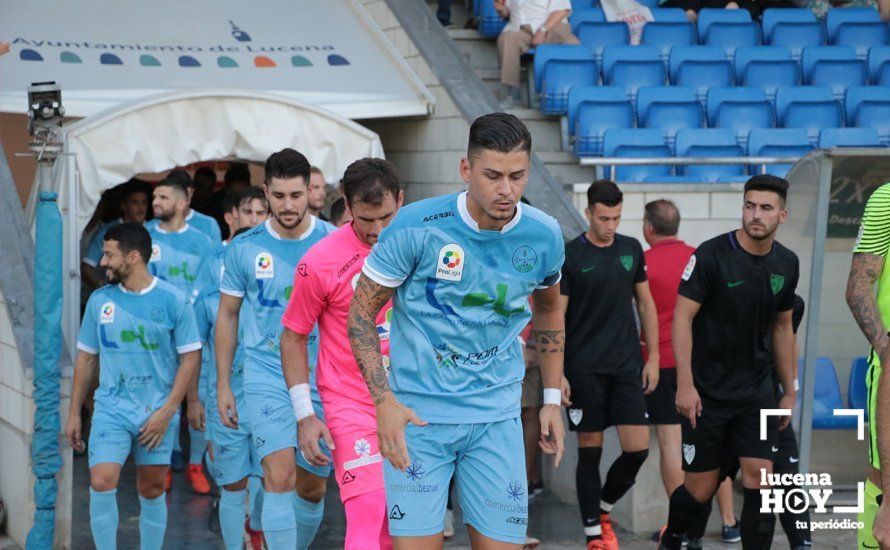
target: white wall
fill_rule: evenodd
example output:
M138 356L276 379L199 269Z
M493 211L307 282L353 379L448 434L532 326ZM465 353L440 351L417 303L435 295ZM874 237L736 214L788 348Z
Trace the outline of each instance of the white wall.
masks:
M8 513L7 528L9 536L20 546L24 548L27 534L31 527L35 510L33 494L35 478L31 467L30 446L33 433L34 403L32 396L33 380L31 373L22 367L17 350L5 299L0 292L0 495ZM66 445L61 447L63 459L62 471L57 477L59 485L56 525L56 548L70 548L71 494L71 454ZM60 408L64 415L68 411L69 380L63 380ZM62 420L64 426L65 415Z

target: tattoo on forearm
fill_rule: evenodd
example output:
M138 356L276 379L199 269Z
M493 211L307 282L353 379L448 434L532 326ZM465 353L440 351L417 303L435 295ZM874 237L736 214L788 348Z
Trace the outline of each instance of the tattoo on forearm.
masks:
M355 359L367 385L375 405L379 405L391 390L388 384L386 372L383 366L375 319L380 310L394 294L394 289L385 287L374 282L362 275L358 282L348 315L348 335Z
M553 353L564 353L565 334L565 330L533 330L532 336L537 352L542 354Z
M887 333L878 309L873 287L884 266L884 259L877 255L865 253L858 253L853 255L846 293L847 303L857 323L865 336L873 346Z

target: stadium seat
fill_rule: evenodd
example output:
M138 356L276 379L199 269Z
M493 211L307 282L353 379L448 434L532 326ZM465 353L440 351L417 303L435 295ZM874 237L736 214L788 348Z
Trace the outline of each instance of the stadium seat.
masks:
M709 129L682 129L677 132L676 143L676 157L740 157L745 155L742 149L737 143L732 130L711 128ZM684 167L678 167L678 173L685 176L686 181L718 182L723 178L735 178L744 176L744 165L689 165Z
M802 86L798 87L782 87L777 90L775 103L778 125L787 128L800 128L806 130L811 143L817 143L819 134L823 128L842 127L844 118L841 104L835 100L830 88L813 86Z
M770 101L774 100L776 88L784 86L797 86L801 84L801 72L798 63L792 59L790 51L786 48L775 46L761 46L759 47L744 47L736 50L735 61L735 71L737 83L742 86L758 87L763 89Z
M595 85L599 83L599 73L597 64L594 59L552 59L544 67L543 87L540 107L541 113L549 115L560 115L566 112L568 104L568 95L571 88L575 86L582 86Z
M671 49L676 46L691 46L697 43L696 33L694 24L688 21L680 22L664 22L656 20L647 23L643 28L641 39L641 44L652 46L659 48L661 55L662 61L667 62L669 59Z
M540 92L542 88L545 67L548 62L553 59L576 59L574 60L592 59L592 55L588 49L582 45L552 45L546 44L537 47L534 58L533 63L535 91Z
M878 84L882 68L890 59L890 46L886 45L881 46L874 46L869 49L868 58L868 65L871 84Z
M667 144L672 150L678 130L692 128L701 128L704 121L704 112L701 104L696 98L694 90L685 87L676 86L672 87L654 87L640 88L638 92L636 107L638 126L646 128L653 128L662 130Z
M801 129L781 128L771 129L754 129L750 132L748 144L749 156L756 157L787 157L804 156L813 148L806 131ZM791 164L774 164L765 166L765 173L785 177L791 168Z
M862 87L852 87L847 90L844 103L845 109L845 117L847 121L856 121L859 116L860 107L864 102L885 103L890 104L890 88L882 86L864 86Z
M834 416L834 410L845 408L842 401L839 383L833 362L828 357L818 357L815 364L816 368L814 390L813 417L813 429L856 429L857 419L852 416ZM799 376L803 377L804 365L804 359L799 360Z
M735 131L737 142L745 148L749 132L755 128L772 128L775 124L775 118L772 105L767 99L763 90L756 88L736 87L734 88L712 88L707 95L707 106L709 126L720 128L727 128Z
M836 43L837 34L840 27L847 24L854 23L881 23L880 15L877 10L873 8L845 8L843 9L830 9L826 16L826 26L829 43Z
M595 7L599 7L599 2L596 0L571 0L572 11L588 8Z
M852 361L848 389L848 407L852 409L859 409L864 410L865 416L865 420L868 421L867 390L867 381L868 365L866 357L858 357Z
M584 22L579 25L576 35L584 46L588 48L598 63L602 62L603 51L605 47L613 45L628 45L630 41L629 29L626 23L620 22Z
M650 8L654 21L659 22L663 22L682 23L689 22L684 10L681 8Z
M577 35L577 30L580 25L585 22L598 23L602 23L606 22L606 18L602 9L597 7L595 8L588 8L573 10L569 17L569 22L573 32Z
M812 10L805 8L769 8L763 11L761 18L764 42L772 44L775 36L789 32L794 32L793 29L798 25L816 24L818 21Z
M696 90L697 98L703 102L710 87L725 87L732 86L734 81L732 67L721 48L710 46L676 46L671 51L669 63L672 84L691 87Z
M657 8L660 4L661 0L638 0L638 4L639 3L651 9Z
M868 57L869 49L876 46L881 46L887 44L887 33L885 24L881 22L874 23L847 23L839 26L833 44L852 47L856 50L858 58L865 61Z
M890 146L890 102L871 100L864 100L858 108L856 117L854 120L856 127L865 128L874 128L878 133L882 144Z
M881 147L881 142L877 131L873 128L826 128L821 131L818 144L818 148L851 147Z
M609 86L595 86L591 87L573 87L569 93L568 108L568 119L569 135L574 137L574 154L579 157L602 155L603 150L603 138L606 131L613 128L631 128L633 124L633 108L623 89Z
M495 9L493 0L476 0L474 8L478 25L477 30L480 35L487 37L496 37L501 33L507 22L507 21L500 16Z
M865 62L857 58L855 49L847 46L817 46L803 49L802 68L804 80L808 85L817 86L830 86L836 99L843 100L847 88L854 86L862 86L868 83L868 75Z
M728 57L732 60L738 47L757 46L762 43L760 24L753 22L735 23L715 22L710 25L707 35L703 36L702 42L708 45L720 47L725 51Z
M703 8L699 11L697 23L698 27L698 34L702 43L707 40L711 26L716 23L750 23L752 20L749 11L744 9Z
M604 84L623 87L632 101L634 101L638 88L664 86L666 78L666 72L657 48L650 46L610 46L604 49L603 56L603 80Z
M652 157L657 158L670 157L670 151L663 141L662 134L659 130L651 129L610 129L605 132L604 143L604 152L606 157L632 158L639 157ZM666 165L659 165L641 166L616 166L613 179L617 181L642 182L649 178L657 178L671 175L670 167Z

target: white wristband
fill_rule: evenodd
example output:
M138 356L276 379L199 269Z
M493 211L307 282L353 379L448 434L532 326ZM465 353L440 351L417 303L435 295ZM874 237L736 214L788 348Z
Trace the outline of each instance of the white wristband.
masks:
M543 393L543 401L544 405L555 405L560 406L562 394L560 389L554 388L544 388Z
M799 379L795 378L793 383L795 392L798 392L800 388L799 381Z
M298 384L289 388L289 392L295 416L298 422L307 417L315 414L310 397L310 388L308 384Z

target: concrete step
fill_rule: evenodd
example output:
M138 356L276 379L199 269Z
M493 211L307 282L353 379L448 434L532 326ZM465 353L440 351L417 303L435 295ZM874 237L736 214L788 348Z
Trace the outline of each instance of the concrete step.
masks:
M555 117L551 117L543 115L537 110L521 108L522 109L511 109L507 111L516 116L525 123L532 135L533 145L534 152L561 152L561 143L559 119Z
M569 152L542 151L538 149L537 144L533 145L538 156L544 163L548 170L555 179L567 186L567 192L571 195L571 185L579 183L590 183L596 178L595 167L580 166L578 162L578 158Z
M458 29L463 29L469 16L468 11L464 2L454 2L451 9L451 17L452 27ZM434 14L436 14L438 7L438 2L434 1L426 1L427 5Z
M474 30L452 29L448 31L458 49L470 65L474 70L483 69L498 69L498 59L496 42L492 39L482 37Z

